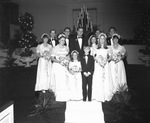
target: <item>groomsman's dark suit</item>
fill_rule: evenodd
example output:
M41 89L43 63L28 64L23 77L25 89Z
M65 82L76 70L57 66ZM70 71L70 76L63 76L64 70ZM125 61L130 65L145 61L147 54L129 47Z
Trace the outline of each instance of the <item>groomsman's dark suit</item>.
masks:
M50 44L54 47L55 46L58 44L58 40L55 38L50 38L48 42Z
M67 38L66 39L65 45L68 46L70 53L74 50L73 49L74 45L72 39L71 41L72 37L71 39L72 36L71 35Z
M70 36L70 52L74 50L77 50L79 53L80 57L84 56L83 55L83 46L87 45L88 43L88 42L85 38L84 36L80 37L77 36L77 34L75 35ZM81 41L81 48L79 42Z
M107 45L110 46L111 44L112 37L109 37L105 40L107 41ZM123 41L121 37L119 40L119 44L122 45L123 45Z
M82 83L83 97L83 101L86 101L87 96L88 97L88 101L91 101L92 89L92 81L94 69L94 60L93 56L89 55L87 55L88 59L87 60L87 64L86 61L86 56L85 55L81 57L81 62L82 70L81 74L82 72ZM92 74L87 77L84 75L84 74L84 72L89 72ZM87 87L88 85L88 89Z
M105 40L107 41L107 45L111 45L111 38L113 37L109 37Z

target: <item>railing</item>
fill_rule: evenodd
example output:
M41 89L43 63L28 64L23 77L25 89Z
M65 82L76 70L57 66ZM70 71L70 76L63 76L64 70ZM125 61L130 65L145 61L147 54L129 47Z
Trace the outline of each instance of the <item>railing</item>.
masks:
M6 104L0 108L0 123L14 123L14 103L15 102L11 101L10 102Z

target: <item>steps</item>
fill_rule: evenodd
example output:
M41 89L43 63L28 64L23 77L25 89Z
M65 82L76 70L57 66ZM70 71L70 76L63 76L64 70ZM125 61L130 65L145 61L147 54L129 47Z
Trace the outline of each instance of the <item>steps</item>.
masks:
M102 110L102 106L101 102L95 102L97 101L92 102L72 101L66 103L65 119L65 123L105 123L104 119L104 115Z

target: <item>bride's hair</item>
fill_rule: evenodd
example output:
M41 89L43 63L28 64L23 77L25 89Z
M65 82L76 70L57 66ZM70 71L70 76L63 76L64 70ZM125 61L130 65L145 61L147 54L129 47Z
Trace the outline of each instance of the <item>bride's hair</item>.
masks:
M62 38L66 38L65 34L64 33L60 33L59 35L58 33L58 40L60 40Z

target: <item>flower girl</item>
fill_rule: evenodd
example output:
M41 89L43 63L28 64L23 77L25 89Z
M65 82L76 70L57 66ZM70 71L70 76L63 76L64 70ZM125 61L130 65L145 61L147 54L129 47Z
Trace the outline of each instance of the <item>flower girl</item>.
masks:
M95 70L93 76L93 88L92 99L94 100L103 102L108 101L112 98L113 94L113 87L112 78L110 73L110 69L108 63L110 57L109 56L109 51L107 47L106 38L106 34L102 33L99 36L98 48L95 55L94 60L95 58Z
M42 91L44 92L50 88L50 83L51 67L51 63L52 65L51 58L50 60L51 54L52 46L47 43L49 39L49 38L48 34L44 33L41 37L43 41L43 43L38 45L36 49L37 55L39 58L38 63L37 74L35 87L35 91Z
M82 100L82 83L81 68L81 64L79 60L79 53L75 50L71 52L71 56L69 57L71 57L71 61L69 63L69 82L70 96L70 100L76 101L81 100Z

